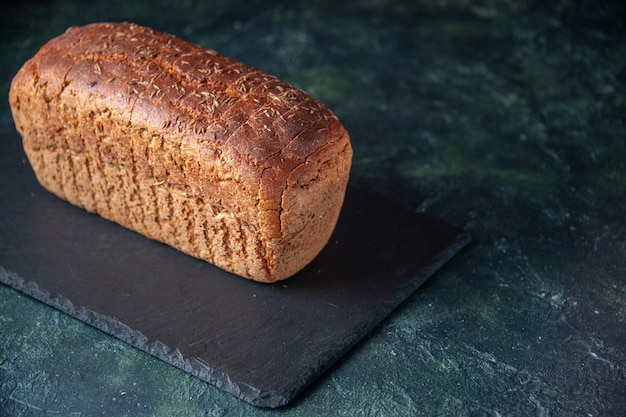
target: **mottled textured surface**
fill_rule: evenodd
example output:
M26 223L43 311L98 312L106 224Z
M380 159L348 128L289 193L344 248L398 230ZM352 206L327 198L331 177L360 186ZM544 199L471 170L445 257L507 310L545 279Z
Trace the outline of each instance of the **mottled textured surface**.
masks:
M52 6L36 3L1 8L0 94L6 98L11 75L44 42L70 25L99 20L128 20L166 30L260 68L300 87L325 103L341 118L351 135L355 153L352 182L414 209L467 228L475 242L403 305L283 415L538 415L542 416L623 415L626 411L626 229L622 214L626 205L626 62L624 8L618 2L562 1L549 7L538 1L484 1L362 2L360 6L336 5L331 2L293 2L271 5L260 2L213 2L207 5L184 2L93 2L87 6L64 0ZM267 414L71 318L0 285L0 404L5 415L161 415L206 416ZM0 122L5 129L13 129L6 99L0 102Z

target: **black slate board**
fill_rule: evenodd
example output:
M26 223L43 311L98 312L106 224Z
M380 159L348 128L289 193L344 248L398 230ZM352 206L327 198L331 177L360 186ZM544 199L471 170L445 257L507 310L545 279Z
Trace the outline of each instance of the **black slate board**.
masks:
M336 231L328 245L313 263L289 280L274 284L261 284L237 277L74 207L58 199L39 186L21 148L21 141L14 129L0 133L0 281L193 374L257 406L278 407L290 402L361 339L469 241L469 236L459 229L432 218L409 212L388 202L350 188Z

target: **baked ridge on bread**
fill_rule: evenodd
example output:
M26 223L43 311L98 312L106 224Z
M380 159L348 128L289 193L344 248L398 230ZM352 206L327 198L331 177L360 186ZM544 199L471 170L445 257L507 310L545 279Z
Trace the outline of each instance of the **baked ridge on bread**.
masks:
M348 134L332 111L304 92L272 76L233 59L158 31L130 23L96 23L72 28L45 44L19 71L12 81L9 97L16 128L22 136L24 149L39 182L49 191L79 207L236 274L257 281L272 282L292 276L310 262L328 242L342 207L351 164L352 150Z

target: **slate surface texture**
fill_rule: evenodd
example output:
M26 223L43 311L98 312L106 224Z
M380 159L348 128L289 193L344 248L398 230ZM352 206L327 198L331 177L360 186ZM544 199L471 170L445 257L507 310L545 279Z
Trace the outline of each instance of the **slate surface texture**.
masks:
M0 282L77 318L255 405L273 408L286 405L330 367L455 254L470 241L469 236L457 228L350 188L338 224L328 245L310 265L288 280L268 285L240 278L62 202L39 186L21 148L19 135L0 136L0 267Z

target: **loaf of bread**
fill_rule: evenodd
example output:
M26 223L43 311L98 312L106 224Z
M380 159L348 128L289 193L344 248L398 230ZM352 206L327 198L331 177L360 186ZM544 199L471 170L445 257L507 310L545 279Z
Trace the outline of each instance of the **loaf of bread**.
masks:
M10 103L16 127L22 137L25 151L39 182L49 191L79 207L243 277L269 283L289 277L307 265L328 242L342 206L353 154L348 134L335 115L323 104L285 82L226 56L154 30L129 23L99 23L72 28L43 46L18 72L10 87Z

